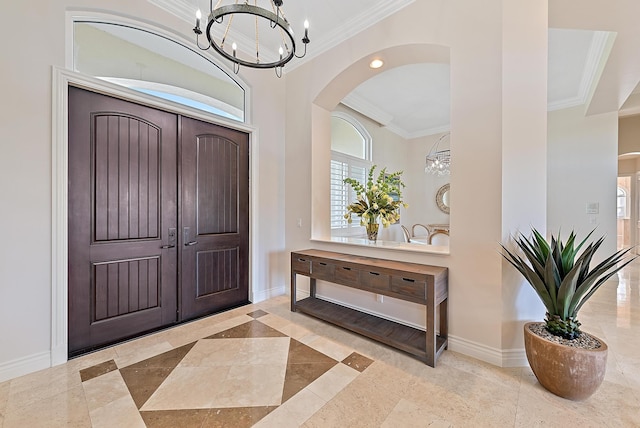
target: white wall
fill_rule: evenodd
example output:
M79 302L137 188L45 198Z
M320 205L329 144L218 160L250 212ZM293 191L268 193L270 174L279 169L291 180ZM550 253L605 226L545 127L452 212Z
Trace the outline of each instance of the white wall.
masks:
M296 199L286 199L286 243L288 251L312 247L449 267L450 348L502 365L507 356L502 343L517 343L523 333L512 327L513 321L520 322L520 315L503 307L504 291L512 288L515 295L524 286L503 275L504 268L497 246L513 223L545 222L544 184L533 185L531 194L515 195L511 187L503 194L503 184L519 178L521 170L533 170L538 183L544 183L546 100L546 2L529 0L512 9L499 0L480 2L469 0L444 1L423 0L413 3L381 23L373 26L295 70L287 76L286 183L287 195L296 195ZM425 57L443 55L427 44L449 45L451 64L451 147L453 160L452 179L450 256L387 251L378 249L348 247L322 242L309 242L309 236L317 236L312 228L302 229L295 226L297 218L303 218L303 224L322 224L327 219L322 202L326 196L328 139L321 126L343 96L375 73L366 66L372 56L381 56L389 68L409 62L425 62ZM375 306L365 297L348 296L346 292L328 291L330 297L412 323L421 320L409 314L413 307L408 304ZM535 168L529 158L512 155L525 143L534 142ZM515 52L515 44L507 45L507 37L528 43L524 53ZM525 26L503 27L504 23L526 21L526 15L532 16ZM521 205L534 208L522 219ZM529 135L519 138L525 123ZM517 95L509 97L506 91L517 90ZM521 74L528 66L532 71ZM307 175L311 165L312 177Z
M442 134L428 136L409 140L409 152L406 160L407 182L412 184L407 190L407 196L410 206L403 215L402 223L410 229L415 223L426 224L449 224L449 215L441 211L437 206L435 197L439 188L450 181L450 176L439 176L425 173L425 158L434 144ZM416 235L425 234L424 228L416 228ZM441 149L446 149L450 148L447 143L438 147ZM442 141L447 142L447 138Z
M571 230L575 230L579 238L584 237L595 228L594 239L605 234L606 238L597 255L604 256L611 254L616 248L616 210L618 118L616 112L585 117L581 107L549 112L548 121L548 195L547 232L557 234L560 229L565 237ZM592 202L599 203L599 214L586 214L586 204Z
M0 222L5 225L5 244L0 249L0 323L3 327L0 337L0 381L31 371L46 367L50 364L51 336L51 279L52 129L52 66L65 68L65 11L70 8L86 10L89 15L97 3L87 0L51 0L34 7L26 2L13 2L3 5L3 24L0 28L5 58L0 73L3 83L0 126L3 135L0 159ZM284 177L284 80L277 79L273 74L243 69L240 74L248 83L253 93L252 121L258 133L258 149L252 185L259 185L257 196L252 202L259 215L253 232L257 245L253 248L252 299L258 299L283 293L287 275L284 263L284 219L281 207L285 200ZM146 21L177 30L175 37L193 43L190 23L184 22L145 1L106 0L100 3L100 12L110 11L130 17L144 17ZM33 46L45 47L34 53ZM16 34L20 34L20 41L16 42Z

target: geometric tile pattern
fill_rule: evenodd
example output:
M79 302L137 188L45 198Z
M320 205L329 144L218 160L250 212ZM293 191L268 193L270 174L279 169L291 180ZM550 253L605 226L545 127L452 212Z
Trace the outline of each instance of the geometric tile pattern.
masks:
M260 318L269 314L265 311L257 310L247 314L252 320L210 335L187 344L121 368L112 360L81 370L80 375L83 383L108 373L118 370L146 427L249 427L254 425L340 363L335 359L261 322ZM341 362L361 373L374 361L354 352Z

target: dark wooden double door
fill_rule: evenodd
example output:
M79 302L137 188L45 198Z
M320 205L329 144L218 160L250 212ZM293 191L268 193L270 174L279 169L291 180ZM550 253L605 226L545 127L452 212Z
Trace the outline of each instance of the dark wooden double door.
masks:
M68 189L69 239L69 355L75 355L167 326L248 302L249 234L249 175L248 134L77 88L69 87L69 185Z

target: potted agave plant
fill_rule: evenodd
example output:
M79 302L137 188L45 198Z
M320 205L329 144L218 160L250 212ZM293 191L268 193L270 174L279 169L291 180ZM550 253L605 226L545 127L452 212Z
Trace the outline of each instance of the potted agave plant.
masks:
M520 272L533 288L547 310L544 322L524 324L524 334L526 355L531 368L541 385L558 396L574 400L586 399L594 393L603 381L606 369L607 345L603 340L580 330L581 323L577 319L578 312L587 300L610 278L637 257L626 257L631 248L618 251L591 268L592 259L604 240L604 236L589 244L580 252L593 232L589 233L585 239L577 244L575 232L571 232L566 242L552 235L549 242L533 227L532 236L528 238L520 234L513 238L523 257L509 250L503 245L503 257Z

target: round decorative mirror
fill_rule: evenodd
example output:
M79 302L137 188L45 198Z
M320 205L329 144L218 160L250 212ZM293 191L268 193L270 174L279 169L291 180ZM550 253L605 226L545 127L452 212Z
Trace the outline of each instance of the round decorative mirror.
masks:
M436 195L436 202L439 209L446 214L450 213L449 201L450 193L450 184L448 183L439 188Z

